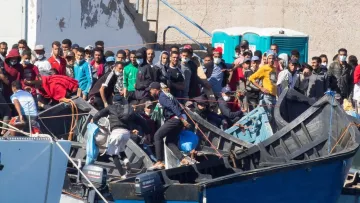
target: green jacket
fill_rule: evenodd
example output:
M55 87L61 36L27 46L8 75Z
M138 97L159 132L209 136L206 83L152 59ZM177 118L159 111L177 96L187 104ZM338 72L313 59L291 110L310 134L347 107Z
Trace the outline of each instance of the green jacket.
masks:
M138 70L137 66L135 66L131 63L129 63L124 69L124 79L123 77L124 88L126 88L128 92L135 91L135 87L136 79L138 71Z

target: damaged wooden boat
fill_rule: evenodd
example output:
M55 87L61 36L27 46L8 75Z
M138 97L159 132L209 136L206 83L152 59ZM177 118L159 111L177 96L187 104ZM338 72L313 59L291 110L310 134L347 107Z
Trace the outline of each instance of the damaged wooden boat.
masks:
M264 141L245 150L234 151L234 156L224 156L220 159L202 162L195 165L142 174L128 179L110 183L110 190L116 203L117 202L137 203L142 202L205 202L209 203L228 202L269 202L273 203L290 202L300 203L305 202L318 202L335 203L340 196L345 178L351 165L352 159L359 147L359 132L356 126L352 125L350 119L341 107L328 96L325 96L299 116L272 136ZM332 120L322 118L329 118L332 112ZM261 194L256 194L256 191L261 191Z

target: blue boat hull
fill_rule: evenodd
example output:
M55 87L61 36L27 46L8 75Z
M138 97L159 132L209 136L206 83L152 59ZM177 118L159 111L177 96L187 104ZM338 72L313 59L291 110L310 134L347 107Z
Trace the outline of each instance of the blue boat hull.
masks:
M352 158L345 160L340 160L326 161L321 163L297 165L284 167L283 166L275 167L271 170L263 169L263 172L260 171L256 172L255 171L242 174L235 174L221 178L208 183L200 183L197 191L199 192L198 199L183 201L172 201L170 197L166 196L166 203L191 203L195 202L204 203L213 203L226 202L233 203L238 202L265 203L313 203L337 203L341 193L344 181L351 165ZM115 203L145 203L144 200L117 199Z

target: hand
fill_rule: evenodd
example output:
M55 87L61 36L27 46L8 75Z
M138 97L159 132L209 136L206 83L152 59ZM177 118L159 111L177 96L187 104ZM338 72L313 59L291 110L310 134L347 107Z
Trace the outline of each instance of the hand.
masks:
M120 90L119 92L121 96L124 96L125 94L125 90Z
M24 123L24 120L22 115L19 116L19 121L22 123Z
M106 101L104 104L105 109L107 106L108 108L108 103Z
M87 95L83 94L82 98L85 100L87 100Z
M32 81L29 81L25 79L24 80L24 84L29 85L33 84L30 82Z
M191 125L185 120L181 119L181 121L182 121L185 128L191 128Z
M264 94L269 94L270 92L266 89L262 87L261 90Z
M135 129L133 131L132 129L132 134L137 135L139 134L139 131Z
M4 128L1 132L0 136L1 134L1 136L5 134L6 132L6 130Z
M241 97L242 93L239 91L236 92L236 97Z

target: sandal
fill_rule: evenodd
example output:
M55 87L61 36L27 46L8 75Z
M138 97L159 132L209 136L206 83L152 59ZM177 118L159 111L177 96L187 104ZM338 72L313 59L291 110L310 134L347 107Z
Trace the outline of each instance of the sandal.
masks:
M147 169L149 170L160 170L165 169L165 164L162 162L158 162L156 163L152 166Z

